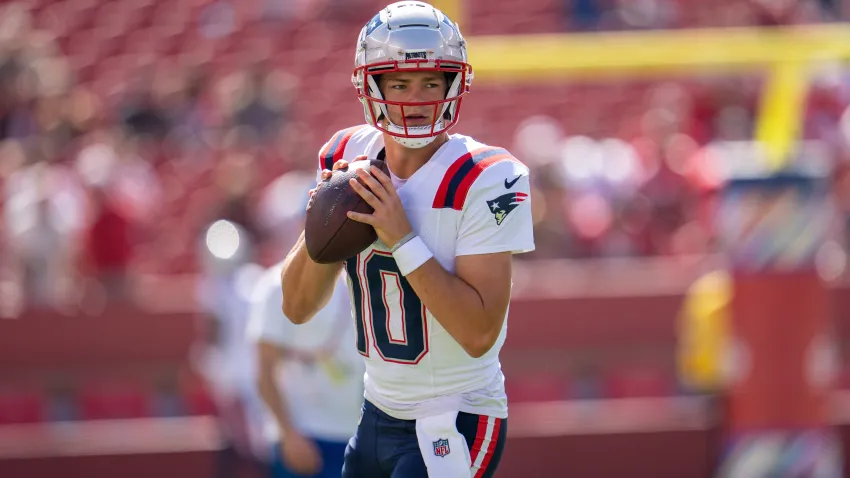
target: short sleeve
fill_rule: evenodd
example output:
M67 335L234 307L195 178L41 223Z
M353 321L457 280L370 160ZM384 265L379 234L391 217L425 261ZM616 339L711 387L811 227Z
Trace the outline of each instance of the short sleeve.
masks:
M522 253L534 250L533 227L529 175L528 169L519 162L504 160L491 165L475 180L464 203L456 250L457 256L503 252Z
M336 161L343 159L351 160L363 151L364 145L369 143L369 138L375 135L378 131L365 125L360 125L337 131L320 149L318 153L317 182L321 181L321 173L323 169L331 170ZM350 143L354 148L349 147Z
M335 138L331 138L330 140L323 144L317 153L317 161L316 182L318 183L322 181L322 172L325 168L325 156L330 148L334 139Z
M249 339L254 342L262 341L284 346L292 335L294 325L283 313L281 308L282 300L282 292L279 277L280 267L272 267L263 277L257 285L252 296L249 314L248 335Z

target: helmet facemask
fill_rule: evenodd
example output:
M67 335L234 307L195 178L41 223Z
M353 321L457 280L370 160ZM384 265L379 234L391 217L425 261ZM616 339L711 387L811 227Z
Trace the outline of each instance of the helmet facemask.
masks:
M355 69L353 81L357 89L359 99L363 105L366 119L374 127L389 135L398 143L409 148L421 148L434 141L436 137L445 132L457 123L463 97L468 93L471 76L471 67L466 63L453 61L416 59L401 63L396 61L368 64ZM397 102L385 100L379 88L380 75L399 71L423 72L432 71L445 73L448 85L446 94L443 100L425 102ZM424 106L433 107L432 120L430 125L415 126L407 125L405 119L405 107L421 107ZM391 121L387 108L390 104L401 108L402 124L398 125Z

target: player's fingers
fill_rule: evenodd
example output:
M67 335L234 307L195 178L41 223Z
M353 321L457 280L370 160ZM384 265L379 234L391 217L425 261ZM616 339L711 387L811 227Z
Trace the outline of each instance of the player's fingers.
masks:
M317 188L314 188L309 190L309 197L312 198L316 192Z
M334 171L341 169L346 169L348 166L348 161L344 160L339 160L334 163L333 168Z
M370 174L366 171L361 169L357 171L358 177L362 180L375 196L379 198L382 202L385 201L388 196L387 192L384 186L379 182Z
M321 177L324 181L332 176L332 171L330 170L324 169L321 174Z
M372 215L360 213L353 211L349 211L347 214L348 218L358 222L369 224L374 226L374 218Z
M391 195L395 192L395 188L390 177L386 174L379 168L375 166L371 166L370 170L372 174L381 184L387 192Z
M355 178L353 178L349 181L352 187L368 204L374 208L378 207L382 204L380 199L368 189L359 183L359 181Z

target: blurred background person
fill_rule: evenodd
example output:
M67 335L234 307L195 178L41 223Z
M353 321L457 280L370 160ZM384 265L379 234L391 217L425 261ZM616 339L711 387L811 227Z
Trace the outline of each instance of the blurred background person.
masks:
M261 400L254 383L257 368L253 352L247 337L248 318L251 311L251 294L262 273L262 268L253 262L254 244L246 230L236 223L220 218L207 228L200 244L204 261L204 273L198 282L197 299L204 311L200 328L201 334L194 350L195 367L206 380L215 402L223 444L213 476L224 478L241 476L244 470L260 470L270 458L263 439L264 418Z
M269 268L254 291L249 326L249 336L255 345L258 364L257 387L269 413L266 430L272 452L271 477L276 478L317 477L337 477L341 474L345 447L356 429L363 401L364 361L355 348L356 338L347 282L341 273L331 301L306 324L294 325L281 311L283 297L280 282L282 262ZM303 216L309 189L315 186L315 181L309 174L291 173L278 179L288 186L286 191L294 201L276 202L277 207L291 212L285 227L292 239L303 230Z

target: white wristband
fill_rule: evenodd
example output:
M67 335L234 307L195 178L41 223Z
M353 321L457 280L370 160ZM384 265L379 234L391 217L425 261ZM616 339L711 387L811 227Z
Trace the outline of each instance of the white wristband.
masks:
M392 253L402 275L405 276L413 272L423 264L433 257L433 254L419 236L415 236Z

